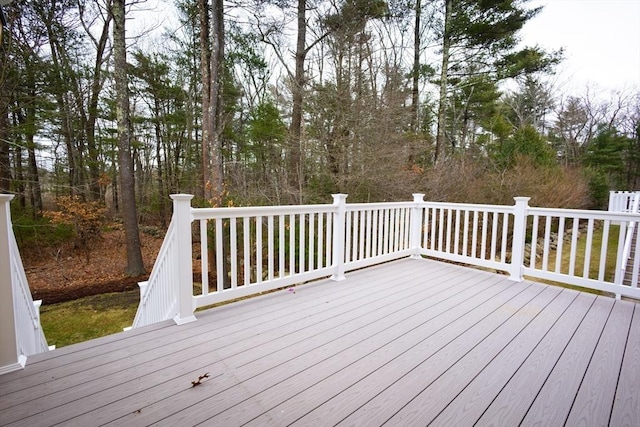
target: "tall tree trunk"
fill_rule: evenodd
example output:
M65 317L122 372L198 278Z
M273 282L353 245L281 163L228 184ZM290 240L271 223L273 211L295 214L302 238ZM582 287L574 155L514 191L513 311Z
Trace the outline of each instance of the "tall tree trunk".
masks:
M24 114L22 109L18 109L16 112L17 119L21 126L25 129L24 133L27 151L28 160L29 194L29 200L32 208L34 216L42 211L42 198L36 159L35 154L35 149L36 145L34 139L34 133L36 126L35 108L33 104L35 97L35 86L30 86L29 91L28 100L24 102L26 115ZM19 177L21 181L24 177L22 169L22 164L20 164ZM34 84L32 79L28 79L27 84ZM20 183L20 187L24 192L24 184ZM20 149L20 157L22 156Z
M209 2L205 0L199 0L201 31L201 39L202 59L201 70L203 85L203 91L202 148L204 197L214 206L221 205L223 194L223 174L221 146L222 110L221 89L222 85L224 45L223 30L223 0L213 0L213 13L210 14Z
M200 18L200 37L201 59L200 68L202 84L202 169L202 195L205 200L213 199L212 188L209 182L210 171L211 167L210 162L210 146L209 144L210 136L213 130L209 112L210 106L211 77L210 72L211 53L210 30L210 9L208 0L198 0L198 7Z
M211 78L212 82L211 86L210 105L210 118L213 122L214 126L211 143L211 151L213 155L211 180L213 185L214 195L218 204L222 203L224 195L223 163L222 146L222 137L224 125L223 112L223 89L224 67L224 13L223 0L214 0L214 11L212 24L213 34L213 42L211 67Z
M14 162L14 166L16 182L15 188L16 196L17 201L19 206L24 209L26 206L25 190L23 169L22 162L22 146L20 140L19 143L15 145Z
M440 77L439 103L438 110L436 143L434 155L434 164L439 161L443 153L445 137L446 117L447 95L449 54L450 56L451 40L450 27L452 14L453 0L445 0L445 17L442 48L442 57Z
M31 191L30 190L32 206L34 210L34 215L41 213L43 208L42 199L42 195L35 153L35 144L32 138L31 140L27 142L28 156L28 166Z
M11 177L10 150L10 146L8 141L9 135L9 121L8 117L9 111L9 95L8 91L2 90L0 92L0 192L9 193L10 189Z
M113 37L114 74L116 93L116 110L118 133L118 143L119 151L118 160L121 186L122 210L125 234L127 258L126 273L131 276L136 276L144 274L145 270L141 252L141 246L137 221L133 165L130 143L130 124L129 97L127 81L126 47L125 34L125 0L114 0L112 11L114 24Z
M36 88L35 79L31 70L28 70L27 79L28 100L25 104L25 109L26 115L24 119L27 126L25 134L28 159L29 194L34 216L40 214L42 210L42 203L41 188L39 178L35 153L36 143L35 145L36 113Z
M163 139L160 124L160 105L157 96L154 95L154 104L156 117L154 118L154 122L156 141L156 152L155 154L157 166L157 180L158 190L159 212L162 227L166 229L166 211L165 190L164 186L162 150L161 149Z
M297 17L297 38L295 60L295 80L292 88L293 92L292 96L293 100L290 130L289 169L289 183L293 191L292 203L302 204L303 168L301 142L302 112L303 92L305 82L304 69L304 63L307 52L305 48L306 38L306 0L298 0Z
M419 80L420 56L420 50L421 40L420 36L421 6L421 0L416 0L415 9L414 47L414 52L412 76L412 105L411 109L412 113L411 118L411 127L414 132L417 131L418 125ZM413 159L409 160L413 162Z
M73 141L71 122L72 114L68 105L68 102L62 90L59 89L55 91L55 97L57 105L60 123L60 132L63 138L67 152L69 189L69 194L74 195L78 194L78 189L80 184L78 168L80 168L79 157L76 151ZM63 67L59 58L57 39L51 27L51 23L46 26L54 72L52 74L55 80L55 87L59 88L63 87L63 83L65 80L65 73Z
M208 0L198 0L201 32L200 38L201 52L201 74L203 85L202 102L202 177L204 198L213 206L218 206L222 203L223 195L223 171L221 146L222 120L222 86L224 47L223 0L213 0L213 14ZM209 262L210 270L216 263L215 256L224 256L209 250ZM225 282L228 282L228 262L223 257L223 275Z
M102 196L99 183L100 173L99 151L96 145L95 132L96 134L96 123L98 116L98 101L103 86L102 71L102 66L105 59L105 51L107 46L109 30L112 17L112 14L107 14L102 30L100 38L96 45L96 55L92 77L87 119L85 125L88 153L89 158L88 163L90 180L89 185L89 192L92 200L100 200Z

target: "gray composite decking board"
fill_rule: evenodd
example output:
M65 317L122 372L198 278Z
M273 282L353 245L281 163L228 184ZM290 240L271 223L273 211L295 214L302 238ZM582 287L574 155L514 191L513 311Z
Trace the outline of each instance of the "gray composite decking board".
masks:
M337 422L349 414L344 412L348 408L343 405L342 409L339 406L341 401L352 401L356 395L368 395L368 401L373 398L379 388L374 384L363 384L357 385L347 392L343 392L333 398L332 401L322 405L298 420L297 424L302 425L309 425L316 424L327 419ZM450 391L453 384L447 384L446 389ZM462 357L467 358L468 354ZM496 341L492 341L491 346ZM355 407L357 403L353 405L349 405ZM482 364L478 364L480 367Z
M615 331L628 332L634 308L632 304L625 301L616 301L605 326L597 346L593 354L570 413L566 423L570 425L593 426L605 425L609 423L611 413L623 355L628 337L626 333L614 333Z
M92 405L99 405L102 400L102 394L106 393L102 393L91 397L90 399L86 399L85 398L85 402L82 403L83 408L92 407L86 401L91 400ZM163 363L172 364L168 362L182 361L184 365L189 365L189 363L190 362L184 361L190 359L181 356L176 359L177 358L174 358L175 360L162 360L159 362ZM208 366L203 366L199 372L193 372L193 376L197 377L198 375L196 374L201 374L205 372L202 372L212 367ZM185 366L185 370L184 368L180 373L183 377L185 373L185 371L193 370L193 366ZM132 388L133 386L133 392L140 392L139 388L140 386L134 382L131 386ZM128 391L126 387L120 388L119 391L122 394L127 395ZM362 304L361 306L356 308L352 313L356 313L357 310L362 310ZM185 383L189 385L188 381L182 380L181 379L181 384L184 385ZM252 359L255 358L254 352L251 352L250 358ZM235 357L234 357L232 361L237 363L238 359L239 358ZM339 318L335 318L333 319L335 322L339 322L340 320ZM383 309L387 309L393 306L389 305L385 307ZM142 372L143 376L149 375L149 374ZM180 383L174 385L177 387L180 387ZM401 294L397 294L400 296L404 295L404 293L399 293ZM61 408L62 412L66 413L63 408ZM278 343L281 341L274 341L274 343ZM295 347L294 350L298 350L298 347ZM144 383L148 383L148 381L144 380ZM239 345L243 345L246 349L246 345L242 344ZM198 356L196 356L195 359L198 360ZM147 366L143 366L142 368L147 368ZM406 297L402 297L402 299L406 299ZM392 298L389 298L391 299L396 296L392 296ZM387 303L388 301L389 299L387 299ZM218 353L220 353L219 350ZM214 375L213 372L212 375Z
M515 425L514 419L519 418L513 415L519 408L523 415L535 396L533 389L537 390L534 380L544 373L544 362L550 359L545 356L551 348L558 348L560 342L565 343L595 299L595 295L566 289L563 294L568 295L574 294L575 298L557 318L547 317L546 313L544 318L554 322L541 337L522 344L534 346L530 351L521 352L519 348L511 346L498 357L452 400L442 412L437 415L431 424L456 426L471 425L477 421L505 387L510 383L512 390L520 390L519 394L508 392L501 395L506 400L492 408L499 414L491 418L499 420L499 424ZM529 337L522 335L523 340L527 341ZM523 398L522 394L528 394L528 398ZM523 354L528 356L523 361Z
M369 332L363 329L356 335L346 337L341 345L335 342L324 345L325 348L293 358L286 364L282 364L280 360L265 359L260 365L265 366L256 369L250 365L243 366L241 370L232 372L235 378L228 382L223 382L216 384L217 388L209 393L204 397L214 401L211 405L197 401L197 406L181 415L192 417L186 422L192 423L199 412L215 414L217 407L219 411L226 409L225 402L227 406L232 405L242 400L243 392L250 386L256 387L258 391L272 385L272 381L282 381L292 377L296 379L294 386L301 386L297 381L301 375L306 379L312 379L319 375L327 375L322 369L330 369L332 363L337 363L331 357L338 351L342 358L351 358L358 357L357 353L347 351L352 347L354 340L362 340L372 346L379 346L396 337L398 332L391 329L384 329L373 323L367 327ZM455 293L456 300L450 299L435 308L446 309L466 301ZM170 403L175 405L175 413L179 412L184 407L184 403L174 400ZM154 407L148 411L143 411L143 416L150 414L157 415ZM188 402L192 400L188 394L179 397ZM400 313L395 314L404 318L408 318L409 314ZM403 322L402 326L407 329L412 325ZM387 319L380 319L381 323L389 322ZM280 395L271 390L275 397ZM172 418L173 423L180 421ZM363 333L366 337L366 341L362 338ZM163 411L168 408L163 406Z
M500 391L494 395L491 403L478 420L478 425L487 426L519 425L529 409L546 380L564 351L568 343L590 311L596 300L596 295L583 293L579 299L570 307L566 317L554 327L550 333L531 354L527 356L523 363Z
M406 371L408 366L403 367L404 363L401 359L393 360L386 366L373 372L361 381L352 384L339 392L327 393L328 399L306 413L299 411L301 415L295 422L299 425L312 425L321 422L336 423L349 415L353 410L371 400L383 389L390 386L390 382L396 378L392 375L385 375L384 370L398 370L399 374L402 370ZM456 325L451 324L452 328L446 329L445 334L427 336L426 340L437 346L443 346L438 340L449 340L457 334L462 334L465 328L476 321L467 322L464 318L459 321L456 330ZM430 349L431 353L425 352L417 354L413 361L406 357L408 364L415 363L436 352L438 348ZM285 418L283 423L288 423L290 418ZM519 285L511 287L515 291Z
M81 360L90 360L97 355L105 356L105 353L130 348L129 343L135 343L138 348L143 341L136 337L139 330L127 331L123 337L118 334L79 344L73 346L65 347L52 353L47 353L36 357L47 358L47 370L50 371L52 367L56 367L51 363L51 359L60 357L62 364L72 364L76 366ZM188 334L190 328L197 329L191 333L196 335L204 329L212 327L204 323L193 323L195 324L183 325L183 330L180 331L180 335L186 338L191 338ZM158 340L166 336L166 331L159 331L157 334L148 336L145 340L154 343L164 344ZM269 304L276 306L276 311L286 307L290 312L291 306L290 301L279 301L274 304L273 301ZM259 303L256 303L256 308L261 310L260 316L271 316L273 309L269 312L265 307L261 307ZM370 271L364 270L358 273L365 276L375 277L375 266ZM355 290L344 290L343 293L351 298L359 291ZM35 375L40 372L36 366L30 366L30 371L31 375ZM173 321L163 322L165 326L172 325ZM158 329L153 326L142 328L151 330ZM20 376L21 383L24 384L25 376ZM68 356L68 352L74 352L73 358ZM8 384L11 379L10 373L6 380ZM367 292L367 289L363 288L359 292ZM221 307L216 310L222 311L226 307ZM356 286L362 286L362 283L355 283ZM113 337L121 336L119 339ZM243 319L244 322L250 319ZM226 325L216 325L221 327ZM393 274L389 272L384 274ZM268 319L272 321L273 317ZM28 363L31 365L31 359ZM235 304L241 304L241 302Z
M502 275L429 260L406 259L347 273L345 282L322 280L296 287L296 293L281 291L196 313L198 321L177 327L171 321L64 348L29 359L25 370L0 376L0 425L78 425L193 425L200 421L207 425L283 425L298 420L297 425L332 425L349 415L354 425L376 425L377 418L362 417L358 408L367 407L383 391L405 384L398 393L403 403L394 412L408 402L405 411L411 412L414 404L419 421L440 415L433 425L467 425L483 413L478 425L488 424L512 394L525 402L510 424L518 424L533 401L556 389L552 382L567 379L578 409L583 396L590 400L587 384L597 384L597 373L609 379L605 388L613 425L638 425L640 354L640 305L581 293L571 302L567 296L577 292L528 282L515 284ZM591 364L566 364L566 359L596 327L603 338L589 348ZM460 422L450 423L443 416L462 404L467 394L488 393L481 403L470 399L470 408ZM613 400L610 375L604 371L608 359L619 376ZM206 371L212 376L193 389L190 382ZM617 362L606 355L609 341L616 348ZM614 327L616 322L627 324L625 333ZM603 310L612 316L604 333L606 316L602 317ZM427 405L418 405L419 400L432 396ZM483 378L490 381L488 387L478 387ZM567 366L579 372L564 373Z
M167 364L171 365L171 362L176 363L189 359L188 351L193 349L186 349L184 355L176 354L170 355L170 359L164 359L162 358L156 359L156 366L159 362L160 367L147 364L142 365L140 370L136 371L136 368L130 368L124 371L125 377L128 371L141 377L145 377L155 370L162 367ZM71 388L71 392L81 396L88 394L88 390L83 386L86 384L81 384L80 386ZM207 353L206 343L198 346L196 348L202 352ZM103 382L99 382L96 386L100 388L106 388L110 385ZM135 384L135 390L139 389L139 385ZM246 344L239 343L245 348L247 348ZM192 355L191 356L196 358L201 355ZM109 377L114 379L118 376L116 375ZM149 382L143 378L144 383ZM400 296L405 293L399 293ZM69 398L69 395L64 397ZM139 372L145 370L145 372Z
M73 346L66 347L50 354L52 358L57 358L57 355L66 352L73 352L75 356L60 358L61 362L65 365L74 365L74 367L84 360L90 361L97 355L104 357L107 353L130 349L129 343L135 343L137 348L145 348L140 344L149 344L158 347L168 343L167 338L167 331L164 330L149 334L142 340L137 337L129 335L135 335L135 330L124 333L126 334L118 340L108 337L101 338L97 341L106 341L104 345L87 345L83 343ZM212 328L212 325L202 322L197 322L187 325L183 325L183 329L179 332L182 339L186 339L204 332L208 329ZM262 317L268 318L271 322L275 320L273 317L273 311L288 308L289 313L292 311L290 301L281 301L274 304L268 309L265 307L258 307ZM358 290L354 289L352 293L347 290L343 290L344 295L348 297L356 297ZM37 366L32 366L30 370L31 375L35 375L40 372ZM47 370L50 371L57 366L49 362ZM373 276L374 273L363 270L361 274ZM21 376L21 383L25 384L25 376ZM222 324L216 326L221 328L229 325ZM256 323L260 324L260 319L253 319ZM363 288L359 292L366 292L367 290ZM243 319L243 321L250 321L251 317L248 319ZM221 307L217 310L224 310L225 307ZM12 379L9 376L7 383ZM170 321L166 325L174 323ZM360 285L356 282L356 286ZM276 308L272 308L275 304Z
M269 372L264 373L274 375L273 371L282 372L282 377L285 378L291 375L290 371L293 369L292 367L294 363L300 365L304 368L305 366L311 366L315 363L321 362L325 357L323 352L317 351L312 353L302 356L304 357L293 360L287 366L276 366ZM245 378L246 378L250 375L255 375L255 372L252 372L251 366L246 366L236 374ZM230 392L225 392L225 396L222 396L223 399L230 399L231 397ZM379 340L382 338L374 336L376 332L374 329L373 334L373 339ZM245 383L242 387L246 387ZM178 409L181 405L177 405ZM261 376L264 378L265 374ZM348 344L346 348L348 349Z
M636 426L640 425L640 305L636 304L634 308L634 313L628 335L628 341L626 346L620 371L620 378L618 384L610 421L610 425L615 426Z
M394 274L396 275L394 275L396 279L402 279L402 275ZM141 380L145 383L150 382L145 378L144 378ZM136 391L139 386L136 384L134 384L135 389ZM99 396L93 396L94 401ZM287 294L285 297L290 298ZM198 348L202 349L202 345ZM84 390L79 390L82 392L84 392ZM199 372L199 374L203 373L204 372ZM99 403L100 402L96 403L99 404ZM206 348L205 351L206 353ZM195 372L194 375L196 374ZM129 370L131 370L130 368ZM197 360L197 357L196 358ZM197 375L196 376L197 378ZM84 405L83 406L84 408Z
M423 391L417 395L404 407L390 419L390 424L429 425L480 373L486 372L494 376L499 376L512 370L516 358L521 359L523 355L529 354L535 346L576 297L575 293L561 292L545 305L543 300L538 305L533 301L514 314L514 318L480 343L431 384L426 385ZM463 425L455 422L448 425Z
M286 402L288 409L284 415L280 408L276 408L254 420L253 425L259 425L263 419L274 418L285 425L303 416L315 406L319 406L336 396L332 403L336 405L331 412L332 416L336 416L338 422L342 405L352 409L354 399L368 399L366 393L379 387L393 377L385 378L380 369L392 371L405 369L404 359L410 361L415 357L421 357L429 351L433 352L437 350L430 348L442 341L452 340L451 336L461 333L480 320L489 316L491 311L505 302L526 290L515 287L506 287L500 292L476 297L475 303L488 300L479 307L471 306L466 302L444 313L429 323L418 324L404 340L375 350L375 360L370 356L366 358L361 358L341 371L321 381L293 397ZM353 397L345 396L345 389L347 394L357 391ZM304 404L311 401L318 402L314 405ZM328 418L323 422L332 423Z
M541 425L563 425L574 403L574 400L600 336L613 307L615 300L605 297L598 297L595 302L546 380L535 400L523 420L523 425L530 425L534 423L541 423Z
M501 331L513 332L512 327L508 325L517 318L513 316L517 311L531 303L544 305L557 294L558 290L545 287L532 285L527 288L527 292L522 292L513 299L500 306L482 321L476 323L467 330L451 339L436 344L438 350L419 359L416 354L412 359L402 361L404 366L411 367L404 375L397 375L391 385L385 388L371 399L353 411L337 425L351 425L355 422L362 423L366 425L381 425L389 420L427 386L449 369L481 342L496 333L501 335ZM514 324L516 330L520 325ZM503 334L501 339L506 339Z
M178 341L174 336L179 330L171 329L166 332L160 331L153 334L142 343L136 341L133 348L129 347L111 349L106 345L101 355L101 366L95 366L90 358L83 358L90 366L85 366L78 360L74 363L66 363L61 366L54 366L46 371L48 375L64 376L78 374L78 370L84 372L93 369L105 370L108 363L112 362L116 370L120 360L131 358L149 351L153 351L153 357L157 358L165 352L174 352L181 349L180 344L185 343L192 347L198 346L208 339L207 333L213 329L222 330L226 329L224 335L229 336L233 333L234 325L244 333L249 334L259 333L262 329L279 328L278 319L285 323L289 323L286 317L274 318L272 311L268 322L261 321L266 319L257 319L258 325L253 328L248 328L243 324L233 325L235 324L226 325L222 322L218 323L200 323L196 329L188 326L197 324L183 325L184 330L180 330ZM42 393L46 391L42 387L43 377L39 375L28 376L15 383L21 390L30 387L38 387ZM11 384L8 382L2 387L5 392L15 392L11 388ZM297 316L290 310L286 310L285 316ZM234 342L240 341L243 337L233 336ZM384 292L380 292L380 298L384 298ZM352 298L352 294L346 293L348 297ZM403 273L395 276L401 278ZM287 306L291 305L289 299ZM313 305L318 306L313 301Z
M265 410L284 403L287 407L287 416L291 417L299 410L307 407L324 393L326 399L338 392L342 387L347 387L360 378L374 371L376 367L391 360L397 355L414 347L426 329L438 330L451 321L472 309L463 300L454 305L440 307L440 313L433 309L418 312L416 316L404 321L395 323L392 327L384 330L366 341L359 342L339 353L334 350L335 356L326 359L307 376L304 373L289 377L272 388L264 388L270 383L242 384L246 386L254 386L255 393L253 400L260 402L260 407L253 407L245 401L220 414L214 421L224 424L238 415L241 420L250 420L256 417L253 424L261 424L265 418L273 418L272 414L262 414ZM278 424L286 424L286 420L278 419ZM271 411L278 412L279 408ZM490 293L485 291L488 297Z
M152 331L159 330L166 330L167 326L175 325L174 321L166 321L125 332L109 335L69 346L58 348L53 351L38 354L28 357L26 365L27 371L22 370L16 371L3 375L2 383L3 387L0 390L0 396L14 391L10 386L12 382L21 383L30 376L37 376L45 371L49 371L54 368L75 363L83 359L90 359L104 354L114 348L124 348L141 340Z

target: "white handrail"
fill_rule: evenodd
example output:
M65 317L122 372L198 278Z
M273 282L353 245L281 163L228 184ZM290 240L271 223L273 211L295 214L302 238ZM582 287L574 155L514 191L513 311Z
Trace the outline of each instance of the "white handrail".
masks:
M39 308L41 301L33 301L24 270L15 237L13 232L9 205L14 195L0 194L0 261L2 265L0 269L0 374L23 368L29 356L50 350L40 324Z
M140 302L132 326L134 328L149 325L164 320L173 318L177 312L177 294L178 290L176 277L177 271L175 264L175 260L177 256L176 233L176 220L172 218L163 242L158 254L148 281L139 283L140 291Z
M49 351L49 347L40 324L40 319L39 308L42 302L41 300L33 301L28 283L15 237L11 230L11 272L13 277L14 305L16 320L17 334L20 353L27 356Z
M422 229L421 253L427 256L504 271L510 271L510 259L512 252L510 245L514 221L514 206L506 206L435 202L425 202Z

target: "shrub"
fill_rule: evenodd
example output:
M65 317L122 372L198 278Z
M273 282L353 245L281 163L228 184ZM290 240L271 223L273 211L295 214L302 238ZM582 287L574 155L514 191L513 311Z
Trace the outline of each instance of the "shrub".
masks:
M556 165L542 166L529 156L518 155L513 158L512 166L508 168L491 167L488 162L474 159L469 157L450 158L440 163L425 173L425 178L417 188L425 193L425 200L434 201L512 205L516 196L531 197L530 206L565 208L587 208L590 202L588 180L579 169L565 168Z
M74 246L79 249L83 250L88 258L90 254L90 240L100 237L105 218L106 210L100 203L83 201L79 196L61 196L55 200L59 210L55 211L46 212L45 215L53 224L65 224L71 226L74 232Z

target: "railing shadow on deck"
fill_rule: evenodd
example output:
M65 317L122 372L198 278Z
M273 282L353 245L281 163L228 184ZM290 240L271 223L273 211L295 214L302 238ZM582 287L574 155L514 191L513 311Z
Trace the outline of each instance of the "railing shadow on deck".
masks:
M517 197L513 206L427 202L422 194L415 194L411 202L347 204L345 194L336 194L332 204L286 206L214 208L191 208L191 195L173 195L174 213L171 227L150 278L141 288L141 303L133 328L172 318L179 324L196 320L193 313L198 308L225 301L326 277L340 282L348 271L404 257L428 257L506 272L515 283L527 277L560 282L622 296L640 299L638 284L638 249L631 263L636 280L629 285L622 283L626 263L628 235L640 218L638 211L602 211L537 208L528 206L529 197ZM200 259L198 271L202 281L194 287L193 272L196 257ZM632 206L612 192L616 205ZM161 307L151 303L153 297L162 302ZM637 193L619 193L637 199ZM193 246L199 247L198 256L193 255Z

